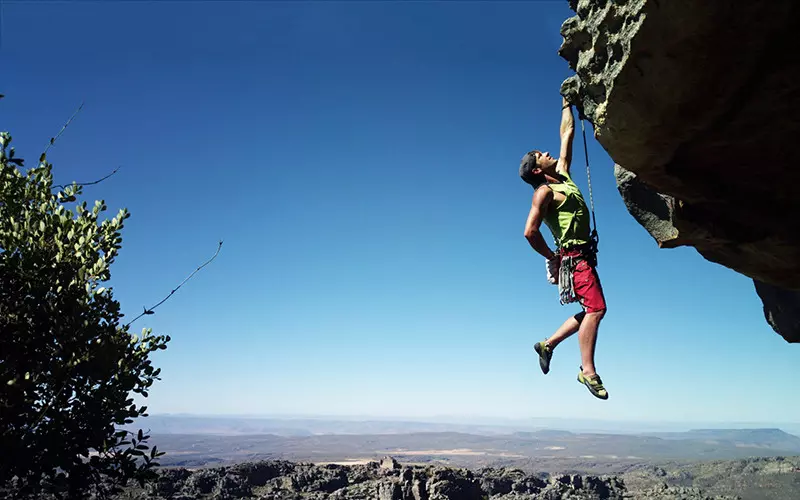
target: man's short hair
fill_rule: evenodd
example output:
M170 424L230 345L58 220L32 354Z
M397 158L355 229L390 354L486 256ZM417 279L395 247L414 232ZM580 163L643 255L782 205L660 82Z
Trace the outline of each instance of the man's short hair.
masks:
M541 154L539 150L532 150L524 155L520 163L519 174L524 181L536 188L547 181L543 173L537 174L532 172L537 166L537 154Z

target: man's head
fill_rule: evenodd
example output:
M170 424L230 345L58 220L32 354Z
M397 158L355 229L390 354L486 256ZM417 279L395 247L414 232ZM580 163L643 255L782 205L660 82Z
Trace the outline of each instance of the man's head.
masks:
M522 158L519 170L520 177L526 182L535 188L547 181L546 174L552 177L556 177L556 167L558 160L554 158L547 152L541 152L537 150L532 150Z

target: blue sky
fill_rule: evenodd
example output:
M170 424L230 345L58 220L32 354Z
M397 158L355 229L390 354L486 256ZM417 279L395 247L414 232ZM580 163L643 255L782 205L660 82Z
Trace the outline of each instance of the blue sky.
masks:
M522 237L532 190L516 174L521 156L532 148L558 152L559 85L571 72L558 54L560 23L571 14L565 1L542 2L4 2L2 16L3 94L0 129L11 131L19 154L33 161L82 100L86 106L48 154L58 182L94 180L121 166L115 177L84 190L88 200L105 199L111 217L121 206L130 209L121 254L112 270L114 291L130 318L159 300L225 241L219 257L151 315L133 324L172 336L170 348L154 357L164 375L147 400L151 413L286 414L596 418L619 420L788 421L800 413L794 383L798 350L768 328L751 280L701 258L693 249L662 250L627 213L614 184L612 161L587 132L600 237L600 274L610 307L598 339L597 367L611 395L608 401L596 400L575 380L580 360L576 336L558 347L549 376L541 375L531 347L579 309L558 304L556 289L546 283L543 260ZM576 142L575 179L586 189L581 145Z

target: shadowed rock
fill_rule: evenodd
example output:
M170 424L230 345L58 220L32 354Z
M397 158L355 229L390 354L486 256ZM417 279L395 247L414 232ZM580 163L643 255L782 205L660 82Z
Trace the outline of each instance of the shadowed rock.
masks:
M800 337L800 291L786 290L776 286L754 280L755 288L762 301L765 318L775 332L779 333L789 342L797 342Z

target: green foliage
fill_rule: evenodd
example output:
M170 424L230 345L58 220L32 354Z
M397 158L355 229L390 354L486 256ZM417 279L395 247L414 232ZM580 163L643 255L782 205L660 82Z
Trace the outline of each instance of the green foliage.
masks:
M148 438L142 431L134 435L119 428L146 414L146 407L136 407L131 394L146 396L160 372L148 358L156 350L165 349L170 337L153 335L149 329L133 335L121 321L120 304L114 298L112 288L102 285L110 279L110 267L121 248L123 224L130 214L123 208L113 219L99 220L106 208L104 201L96 201L90 209L84 200L71 210L64 205L76 201L83 189L77 184L54 188L51 166L43 153L39 165L22 173L23 161L15 157L9 133L0 133L0 434L0 488L12 488L17 496L42 497L45 493L74 498L85 497L88 490L104 496L134 478L141 483L153 477L159 451L146 445Z

